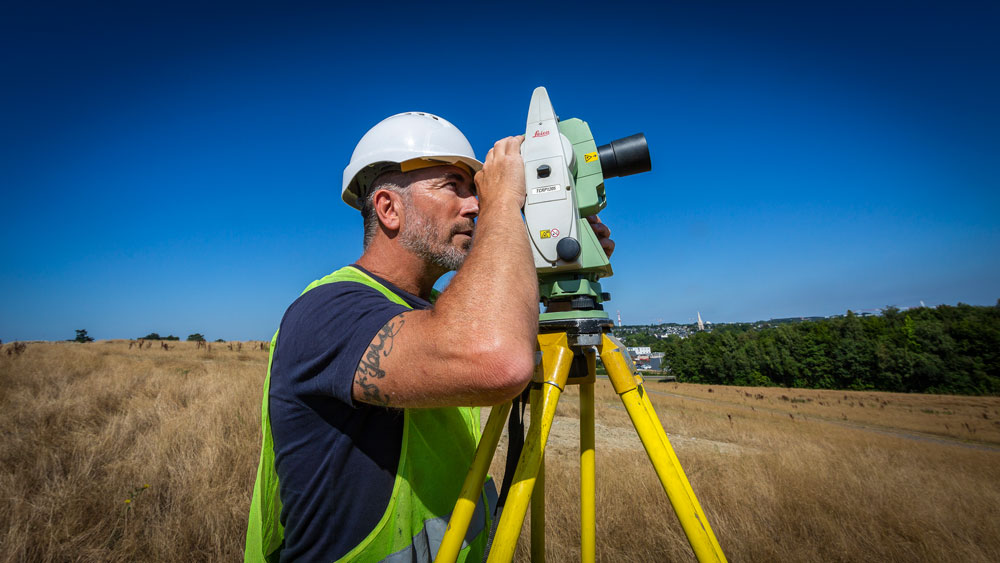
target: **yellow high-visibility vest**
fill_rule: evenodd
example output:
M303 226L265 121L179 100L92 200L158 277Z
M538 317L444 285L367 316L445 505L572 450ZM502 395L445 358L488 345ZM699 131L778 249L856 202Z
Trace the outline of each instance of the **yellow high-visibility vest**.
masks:
M429 409L404 409L404 422L399 461L390 501L381 519L369 535L343 557L340 561L432 561L440 544L480 437L479 407L449 407ZM278 561L284 535L280 515L282 506L274 462L274 449L269 420L268 397L271 369L278 338L277 331L272 340L261 410L262 446L250 510L245 550L245 563ZM496 503L495 486L488 480L469 528L458 561L480 561L485 549L491 523L492 510ZM354 281L376 289L393 302L410 307L402 298L357 268L347 266L310 284L302 293L324 284L345 281Z

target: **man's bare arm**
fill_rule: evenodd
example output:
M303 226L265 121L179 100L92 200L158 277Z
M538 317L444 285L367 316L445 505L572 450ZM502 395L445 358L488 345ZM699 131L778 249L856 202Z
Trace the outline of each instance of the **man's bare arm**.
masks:
M390 355L393 349L394 340L405 323L405 319L400 315L392 319L378 332L359 363L355 376L355 386L361 390L361 397L355 397L363 402L387 407L390 403L390 397L383 393L379 387L380 382L387 374L381 366L382 358Z

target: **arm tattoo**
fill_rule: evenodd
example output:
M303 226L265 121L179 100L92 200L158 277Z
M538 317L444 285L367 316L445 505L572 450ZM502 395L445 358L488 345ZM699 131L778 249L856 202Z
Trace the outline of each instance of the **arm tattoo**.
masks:
M379 389L377 381L385 376L386 372L380 366L381 359L388 357L392 351L394 340L405 323L405 319L398 317L392 319L384 325L366 351L359 363L355 375L355 382L362 391L362 401L381 406L388 406L390 402L390 397Z

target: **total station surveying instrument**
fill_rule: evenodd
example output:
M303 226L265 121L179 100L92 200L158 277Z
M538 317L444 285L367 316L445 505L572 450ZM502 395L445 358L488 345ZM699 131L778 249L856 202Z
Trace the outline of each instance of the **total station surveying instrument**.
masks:
M651 165L645 137L640 133L597 147L587 123L579 119L558 120L544 86L533 90L521 152L524 161L526 182L525 222L532 247L545 312L540 315L538 341L541 358L529 387L530 424L513 476L504 476L510 490L501 491L499 519L488 552L487 563L510 562L530 503L531 511L531 557L534 562L544 561L544 451L560 396L567 385L580 385L581 561L594 562L596 545L594 388L598 355L627 411L698 561L725 561L725 557L657 417L639 375L623 345L609 332L613 324L601 305L611 297L600 289L599 278L612 276L611 264L585 217L596 214L606 206L604 179L649 171ZM493 407L435 560L440 563L454 563L459 553L512 405L511 401Z

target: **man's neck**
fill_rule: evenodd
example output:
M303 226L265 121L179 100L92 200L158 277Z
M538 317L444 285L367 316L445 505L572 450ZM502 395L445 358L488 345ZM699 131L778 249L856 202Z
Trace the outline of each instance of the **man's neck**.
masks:
M425 299L429 299L435 282L445 273L440 267L427 263L408 251L394 246L381 245L374 242L355 263L403 290L419 296Z

